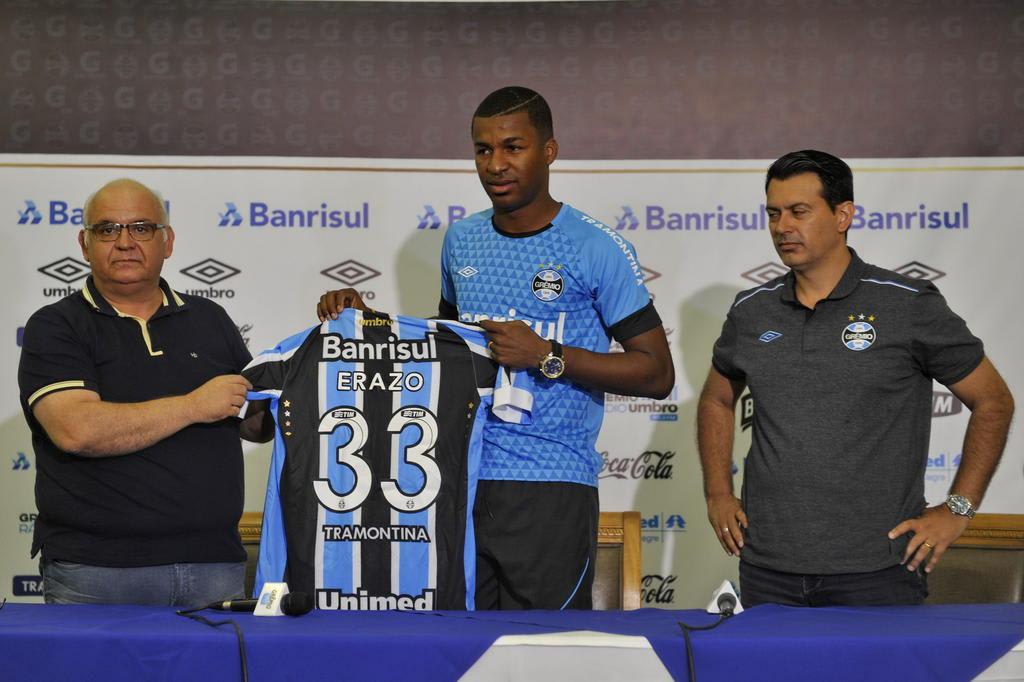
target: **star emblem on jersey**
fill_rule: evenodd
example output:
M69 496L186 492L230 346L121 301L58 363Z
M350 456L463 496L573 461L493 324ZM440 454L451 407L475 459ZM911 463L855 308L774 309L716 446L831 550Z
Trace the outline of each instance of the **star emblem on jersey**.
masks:
M768 330L758 337L758 340L764 343L769 343L783 336L783 334L779 332L772 330Z
M842 343L851 351L862 351L867 349L877 340L877 333L872 323L877 319L873 314L853 313L847 316L848 324L844 327L841 337Z
M471 266L466 266L461 269L457 271L459 275L467 279L472 277L480 272L475 268Z
M562 294L564 287L564 281L562 275L555 269L543 269L534 276L532 283L532 291L535 297L544 302L550 302L555 300Z

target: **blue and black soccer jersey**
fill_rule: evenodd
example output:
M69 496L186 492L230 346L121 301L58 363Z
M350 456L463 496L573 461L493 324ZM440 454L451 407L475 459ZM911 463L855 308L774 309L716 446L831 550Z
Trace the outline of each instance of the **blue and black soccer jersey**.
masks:
M270 399L276 432L266 498L256 589L266 581L287 581L291 590L314 594L318 609L472 609L475 568L472 511L485 414L499 413L504 419L528 421L531 397L527 372L510 377L490 360L483 331L459 323L400 317L348 309L336 319L301 332L256 357L243 373L254 385L249 399Z
M492 223L493 210L482 211L452 225L446 234L442 251L442 309L453 305L461 322L474 322L484 319L527 322L541 337L597 352L608 352L611 337L621 341L660 325L644 283L644 275L632 245L609 227L564 203L550 227L525 235L502 233ZM603 415L604 394L564 380L539 381L531 426L511 424L489 417L484 430L485 450L480 475L481 479L572 482L595 486L602 463L595 446Z

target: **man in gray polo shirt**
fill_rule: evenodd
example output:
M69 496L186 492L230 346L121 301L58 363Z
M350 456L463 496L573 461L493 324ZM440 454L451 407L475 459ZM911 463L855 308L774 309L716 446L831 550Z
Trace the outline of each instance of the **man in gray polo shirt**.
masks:
M1013 411L1013 397L976 339L931 282L910 279L863 262L845 241L854 213L852 171L842 160L823 152L808 150L783 155L768 170L766 186L770 234L779 257L791 270L787 274L737 296L714 348L712 365L698 406L698 437L709 520L726 553L740 556L741 601L745 606L766 603L812 606L918 604L927 596L926 574L967 526L1001 457ZM924 477L929 443L933 379L945 385L971 410L960 466L945 504L925 508ZM731 471L735 403L748 385L754 400L753 439L746 459L741 500L734 496Z

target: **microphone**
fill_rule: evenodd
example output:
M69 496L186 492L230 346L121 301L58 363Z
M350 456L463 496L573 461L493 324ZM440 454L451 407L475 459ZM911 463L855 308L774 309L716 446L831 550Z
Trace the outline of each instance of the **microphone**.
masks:
M717 604L720 614L725 617L728 617L733 615L737 603L735 596L727 592L722 592L717 598Z
M312 610L313 601L309 594L301 592L293 592L284 595L281 599L280 604L281 612L290 616L301 616ZM214 610L238 612L253 612L261 600L256 599L244 599L218 602L210 604L206 608Z
M707 613L718 614L722 614L724 618L743 612L743 607L739 602L737 594L732 584L729 580L724 580L720 586L712 595L711 600L706 609Z

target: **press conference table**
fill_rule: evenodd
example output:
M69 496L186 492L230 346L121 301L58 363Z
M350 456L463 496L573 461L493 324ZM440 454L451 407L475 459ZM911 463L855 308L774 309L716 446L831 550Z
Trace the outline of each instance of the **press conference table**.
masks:
M776 606L757 606L730 619L714 630L692 634L696 670L699 680L847 679L852 680L966 680L976 677L995 663L996 679L1024 679L1024 604L802 609ZM232 617L244 631L250 680L454 680L463 675L503 636L521 635L514 656L529 659L529 642L542 642L555 633L594 631L614 642L641 641L644 636L665 671L677 680L687 680L684 640L677 621L703 626L715 618L702 612L644 609L630 612L315 612L296 618L201 612L214 621ZM231 626L216 629L175 615L174 609L127 606L55 606L8 604L0 610L0 680L235 680L240 678L238 645ZM602 669L607 679L636 680L641 671L612 644L606 650L576 646L546 647L547 661L561 658L556 679L588 679L581 663L603 653ZM535 680L537 672L506 665L500 679L516 679L521 674ZM565 674L578 667L580 676Z

